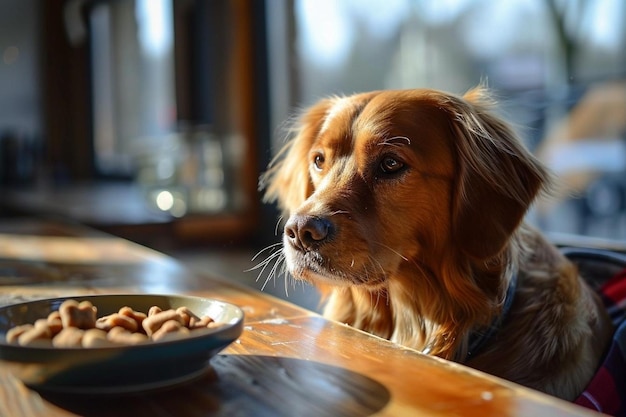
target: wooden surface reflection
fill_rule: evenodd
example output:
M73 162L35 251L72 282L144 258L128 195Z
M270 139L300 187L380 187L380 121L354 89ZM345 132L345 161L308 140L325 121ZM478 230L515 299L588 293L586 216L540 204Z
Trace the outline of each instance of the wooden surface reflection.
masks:
M214 298L240 305L246 315L243 335L211 361L206 374L190 383L167 390L123 397L63 395L30 390L10 375L5 367L0 368L0 416L220 416L442 416L453 415L476 416L580 416L596 414L573 405L489 376L457 364L426 356L338 323L329 321L310 311L224 279L190 271L169 257L133 243L78 227L55 223L27 223L20 225L13 222L9 226L0 224L0 305L32 299L83 294L126 293L179 293Z
M134 417L150 411L156 415L193 416L215 415L224 416L246 415L255 416L368 416L382 410L390 400L390 395L385 386L370 378L348 370L319 363L290 358L252 355L224 355L217 356L212 362L212 367L205 376L186 385L162 392L149 393L126 398L122 401L112 401L106 397L81 397L42 393L44 400L61 408L80 415Z

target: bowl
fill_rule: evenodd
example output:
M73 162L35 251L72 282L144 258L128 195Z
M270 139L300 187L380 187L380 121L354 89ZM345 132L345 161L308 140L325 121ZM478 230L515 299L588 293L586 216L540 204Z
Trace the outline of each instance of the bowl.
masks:
M210 359L240 336L243 329L243 312L238 306L212 299L178 295L157 295L115 294L56 298L39 300L0 307L0 362L16 377L29 387L41 390L71 393L93 393L98 394L136 392L163 388L189 381L204 374L210 365ZM163 310L185 306L199 316L207 315L222 325L206 331L193 331L189 336L173 340L149 342L145 344L90 348L28 347L7 343L6 332L14 326L31 323L40 318L44 318L54 311L67 299L87 300L97 307L99 317L117 312L122 306L128 306L137 311L147 312L151 306L160 306Z

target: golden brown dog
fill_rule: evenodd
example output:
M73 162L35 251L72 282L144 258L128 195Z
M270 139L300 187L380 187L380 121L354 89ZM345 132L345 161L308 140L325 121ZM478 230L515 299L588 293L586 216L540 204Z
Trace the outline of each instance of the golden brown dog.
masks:
M534 229L522 222L528 207L548 183L548 173L522 145L508 125L493 114L487 90L479 87L460 97L433 90L380 91L326 99L304 112L295 134L261 179L268 201L276 201L288 217L284 228L283 249L289 274L317 285L326 297L325 316L421 351L458 362L571 401L582 391L598 366L611 334L611 325L596 295L577 274L576 267Z

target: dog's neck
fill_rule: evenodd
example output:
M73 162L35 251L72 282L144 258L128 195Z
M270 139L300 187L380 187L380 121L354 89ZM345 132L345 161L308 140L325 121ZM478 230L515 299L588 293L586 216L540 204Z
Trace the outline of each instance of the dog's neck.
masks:
M481 350L498 331L507 317L509 312L511 309L517 287L517 272L514 272L510 280L505 296L501 312L495 317L490 325L486 328L475 329L468 335L467 351L465 358L465 362L481 351Z
M512 252L519 249L513 244L503 250L499 261L461 268L418 265L407 265L390 278L386 288L374 290L357 287L334 289L329 295L324 315L403 345L434 355L461 362L477 352L500 324L513 299L516 266L509 262ZM447 281L474 283L464 288L447 288L442 274L448 274ZM443 265L459 265L454 262L447 262ZM481 333L488 337L478 337Z

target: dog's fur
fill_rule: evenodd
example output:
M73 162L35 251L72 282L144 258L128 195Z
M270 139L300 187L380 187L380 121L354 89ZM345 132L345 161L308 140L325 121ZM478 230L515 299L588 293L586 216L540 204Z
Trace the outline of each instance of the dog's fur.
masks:
M291 139L260 180L267 202L276 201L288 217L282 243L289 274L317 285L326 298L325 316L424 352L453 360L568 400L574 399L584 388L598 366L611 335L611 325L596 295L579 276L575 266L523 219L534 198L549 184L549 173L522 145L510 127L494 114L488 91L480 86L461 97L433 90L379 91L323 100L304 112ZM493 323L497 327L478 352L468 352L469 335L487 331ZM517 277L512 307L503 313L507 291Z

